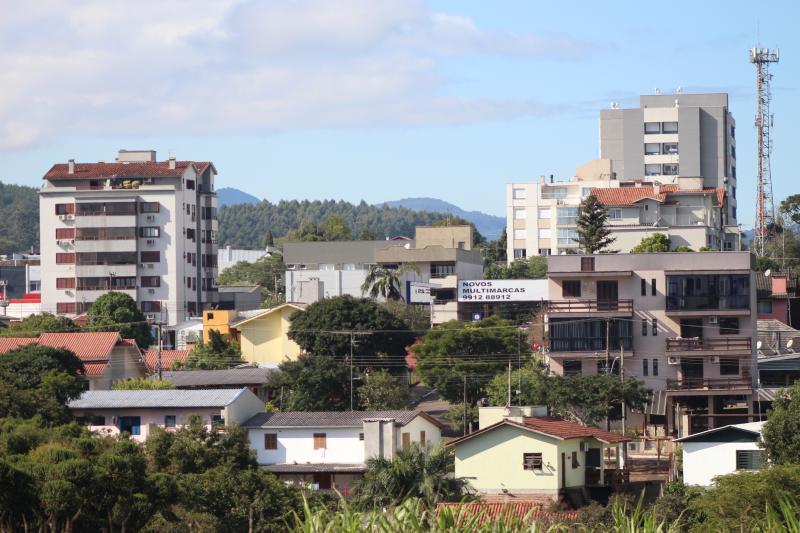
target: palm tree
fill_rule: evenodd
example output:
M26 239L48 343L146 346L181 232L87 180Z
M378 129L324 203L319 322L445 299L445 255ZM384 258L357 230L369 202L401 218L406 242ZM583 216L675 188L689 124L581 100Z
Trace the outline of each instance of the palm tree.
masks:
M370 265L367 275L364 282L361 287L362 293L368 294L372 298L382 297L388 300L404 300L401 287L401 276L405 273L411 271L419 273L419 266L412 264L405 264L395 268L386 267L378 265Z
M367 461L367 469L363 477L354 483L352 495L356 504L362 508L383 507L400 503L407 498L419 498L432 507L439 502L460 500L469 493L468 481L463 478L457 478L453 475L454 461L452 450L445 448L441 443L431 448L414 443L407 448L397 451L392 460L381 457L373 457Z

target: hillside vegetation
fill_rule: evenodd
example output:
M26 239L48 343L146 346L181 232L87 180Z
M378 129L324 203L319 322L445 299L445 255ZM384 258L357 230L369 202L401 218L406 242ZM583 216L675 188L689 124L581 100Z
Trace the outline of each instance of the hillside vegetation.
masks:
M332 217L341 218L356 239L379 239L401 235L413 237L415 226L431 224L446 217L446 215L422 211L413 211L409 209L370 205L365 202L354 204L348 202L328 200L324 201L280 201L277 205L265 200L255 204L247 204L222 206L219 211L219 245L246 248L261 248L268 231L276 237L283 236L291 232L303 233L303 228L320 224Z
M0 183L0 219L3 223L0 227L0 254L9 254L13 252L29 251L32 247L38 250L39 246L39 210L37 189L32 187Z

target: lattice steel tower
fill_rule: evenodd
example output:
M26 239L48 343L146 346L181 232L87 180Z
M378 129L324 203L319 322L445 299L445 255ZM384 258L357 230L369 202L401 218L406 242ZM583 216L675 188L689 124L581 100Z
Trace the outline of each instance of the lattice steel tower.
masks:
M750 62L756 65L757 73L757 110L755 120L755 126L757 130L758 155L757 170L757 200L756 219L754 229L754 247L757 254L762 256L766 254L767 230L774 221L774 205L773 201L770 158L772 150L771 129L773 122L773 116L770 111L771 91L771 82L772 76L769 72L769 64L779 62L779 49L771 50L767 48L753 48L749 50Z

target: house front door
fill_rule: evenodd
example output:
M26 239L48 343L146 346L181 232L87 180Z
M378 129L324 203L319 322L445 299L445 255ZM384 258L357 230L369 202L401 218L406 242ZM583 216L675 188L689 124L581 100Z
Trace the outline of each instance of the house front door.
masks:
M313 478L313 483L318 484L319 490L329 490L332 488L332 484L331 473L314 473Z
M566 488L566 455L563 451L561 454L561 488Z
M614 311L618 309L618 282L614 280L615 281L597 281L597 307L598 311Z
M136 416L124 416L119 418L119 426L120 432L128 432L132 436L136 436L140 435L141 431L140 429L141 425L140 417Z

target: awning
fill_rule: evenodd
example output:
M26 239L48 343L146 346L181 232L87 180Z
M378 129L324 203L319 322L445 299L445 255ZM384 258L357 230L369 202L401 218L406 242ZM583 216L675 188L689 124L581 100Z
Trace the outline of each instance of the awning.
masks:
M667 399L666 391L660 390L654 390L651 394L650 401L645 406L644 410L645 414L654 415L666 415Z

